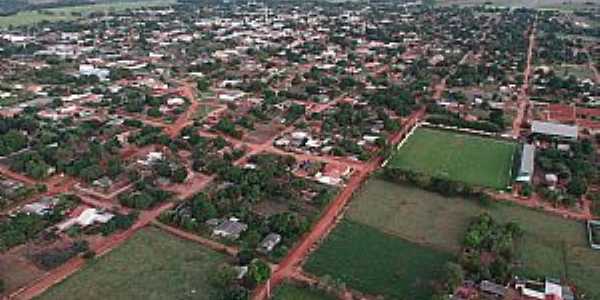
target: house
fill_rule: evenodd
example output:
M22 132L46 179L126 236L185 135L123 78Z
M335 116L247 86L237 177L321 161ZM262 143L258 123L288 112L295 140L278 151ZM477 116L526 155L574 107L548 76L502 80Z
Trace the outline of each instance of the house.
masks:
M113 181L109 178L105 176L101 178L93 181L92 184L93 186L98 187L102 189L106 189L110 188L113 184Z
M0 179L0 194L2 194L9 197L13 195L20 189L25 186L24 185L23 183L7 179Z
M567 139L576 140L578 136L578 127L575 125L568 125L549 122L537 121L532 121L532 133L539 134Z
M516 280L515 287L523 296L535 299L545 300L546 299L569 300L575 299L570 287L566 286L562 286L558 280L552 279L547 278L544 282L535 281L531 280Z
M315 175L315 178L318 182L326 185L337 186L342 184L342 179L338 177L325 176L320 173L320 172Z
M109 77L110 73L111 72L107 69L97 68L95 66L88 64L81 64L79 67L79 74L83 76L96 76L100 79L103 80Z
M269 233L262 241L259 246L258 251L265 254L271 252L281 241L282 236L276 233Z
M185 104L185 103L184 99L177 97L173 98L171 98L167 100L167 105L170 106L180 106Z
M291 136L293 140L304 140L308 138L308 133L301 131L291 132Z
M504 297L507 291L507 288L501 285L485 280L480 283L480 291L483 293L500 298Z
M151 166L155 163L159 161L164 159L164 156L162 152L151 152L149 153L148 153L145 160L138 160L137 162L142 165L147 166Z
M47 215L51 213L54 206L58 203L59 199L50 197L43 197L42 199L36 202L24 205L19 211L29 214L35 214L41 216Z
M237 218L231 218L222 222L213 229L212 233L213 235L231 239L235 240L235 239L239 238L240 234L247 230L248 226L246 224L239 222Z
M529 183L534 172L535 150L535 146L528 144L524 144L522 153L521 157L521 161L518 175L516 179L517 182Z
M219 100L221 100L227 102L231 102L236 101L243 97L245 95L243 92L239 91L226 91L228 92L220 93L218 96Z
M114 216L114 214L100 211L95 208L87 208L81 212L78 216L70 219L58 225L57 226L60 231L64 231L74 225L78 225L82 227L86 227L91 225L95 223L100 223L104 224L111 220Z
M551 173L547 173L546 175L545 173L545 181L547 184L551 186L555 186L558 182L558 176L555 174Z

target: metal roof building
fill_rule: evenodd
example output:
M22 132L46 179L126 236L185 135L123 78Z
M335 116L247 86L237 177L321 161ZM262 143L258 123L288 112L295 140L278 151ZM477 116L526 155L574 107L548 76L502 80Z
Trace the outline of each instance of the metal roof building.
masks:
M521 157L521 161L518 175L516 180L520 182L529 182L534 172L535 150L535 146L528 144L524 144Z
M532 132L550 136L556 136L571 139L577 139L578 133L578 127L575 125L569 125L538 121L532 121Z

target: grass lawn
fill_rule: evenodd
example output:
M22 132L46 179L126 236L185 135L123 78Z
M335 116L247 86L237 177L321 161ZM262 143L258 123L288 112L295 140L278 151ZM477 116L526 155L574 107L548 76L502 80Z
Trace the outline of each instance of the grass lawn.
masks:
M557 75L561 76L565 75L568 76L572 75L580 79L593 79L594 75L593 71L586 65L577 65L561 64L552 67Z
M482 206L476 201L459 198L448 198L412 187L391 183L374 176L365 185L353 200L346 216L349 220L370 226L384 232L433 249L439 249L455 253L460 249L461 240L470 220L486 210L500 222L516 221L526 233L519 243L518 256L523 265L520 274L533 277L544 277L567 278L590 292L600 293L597 285L600 280L600 252L590 249L587 242L585 227L583 223L565 219L538 211L507 203L493 203L488 206Z
M446 262L452 258L451 254L415 244L394 236L386 234L370 226L350 221L343 221L336 228L317 252L312 255L305 266L305 270L318 276L329 275L340 280L355 289L373 295L383 295L388 299L409 299L413 300L430 299L432 290L431 285L437 277Z
M328 295L321 291L316 290L308 288L299 287L295 285L288 283L284 283L276 290L272 299L277 300L333 300L337 299L333 296Z
M80 271L42 295L40 299L144 299L212 299L214 292L208 282L208 276L218 265L224 262L226 258L220 254L203 248L197 244L179 239L152 227L140 231L123 245L108 254L89 264Z
M23 11L13 15L0 17L0 27L30 25L45 21L53 22L74 20L80 17L72 14L75 13L85 14L94 12L119 11L130 9L135 9L145 7L167 6L176 2L175 0L139 0L141 1L122 2L86 5L47 9L43 10L51 13L41 13L37 10L33 11Z
M517 144L483 137L452 132L424 128L420 128L410 137L402 147L395 152L389 162L389 166L421 172L429 175L447 178L464 182L470 184L500 189L506 188L511 183L511 175L512 163Z

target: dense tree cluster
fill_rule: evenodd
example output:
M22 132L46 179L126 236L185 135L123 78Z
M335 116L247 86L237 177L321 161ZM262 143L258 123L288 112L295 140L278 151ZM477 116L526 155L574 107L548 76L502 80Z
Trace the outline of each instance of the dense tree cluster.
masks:
M524 233L517 223L498 224L489 214L482 214L470 224L465 235L463 242L465 249L461 258L461 263L470 278L477 280L491 280L495 282L506 282L512 278L513 271L513 262L515 254L515 243Z
M119 197L119 202L124 206L136 209L149 209L165 201L171 197L172 193L162 190L158 188L153 184L151 179L143 179L135 182L135 191L131 193L125 194L121 194Z
M18 213L14 216L10 217L4 217L0 222L0 253L13 247L24 243L36 237L41 232L46 229L49 225L57 224L64 219L64 213L76 206L78 202L78 197L71 195L63 195L56 206L52 210L49 214L42 216L36 214Z
M575 199L585 194L589 184L597 181L599 176L598 167L592 163L595 152L594 147L591 141L587 139L569 143L569 151L562 151L552 147L539 151L536 157L536 162L544 172L556 174L560 180L567 181L566 192L573 197L564 196L559 193L543 189L540 190L545 198L557 204L562 204L571 205L575 203Z

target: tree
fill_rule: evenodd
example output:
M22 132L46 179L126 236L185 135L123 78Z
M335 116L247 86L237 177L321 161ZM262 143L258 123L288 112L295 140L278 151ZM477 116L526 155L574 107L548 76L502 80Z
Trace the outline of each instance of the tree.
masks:
M107 165L107 175L112 178L114 178L118 176L123 170L122 161L118 158L113 158L108 160Z
M154 107L153 107L149 109L148 108L147 115L151 117L158 118L162 116L162 114L158 108Z
M199 79L197 83L197 89L200 91L207 91L210 86L210 82L206 79Z
M178 167L180 168L176 168L172 175L171 179L175 182L180 183L184 182L187 179L188 175L187 169L184 167Z
M458 264L452 262L448 262L445 266L446 276L446 283L448 288L448 292L452 293L458 287L462 284L465 276L463 268Z
M243 247L238 253L237 257L239 265L246 265L252 262L252 261L255 257L254 251L252 249Z
M217 209L215 207L208 199L205 193L200 193L194 197L191 203L192 209L192 214L199 222L203 222L209 219L217 217L218 215Z
M220 289L224 289L228 287L233 284L237 277L237 273L235 269L230 265L225 263L219 266L217 270L210 275L210 281L212 285Z
M249 248L256 248L258 245L260 241L261 236L259 232L255 230L250 230L245 234L244 241Z
M574 176L570 181L567 187L567 192L578 197L586 193L587 189L587 185L585 180L582 178L578 176Z
M99 178L103 175L103 172L101 168L97 165L91 165L81 170L80 175L83 179L89 182L90 182Z
M227 288L224 292L221 298L221 300L248 300L250 297L249 291L245 288L241 286L237 285L235 285Z
M253 286L266 282L269 278L271 274L271 270L269 265L260 259L254 259L248 267L248 272L247 274L249 282Z

